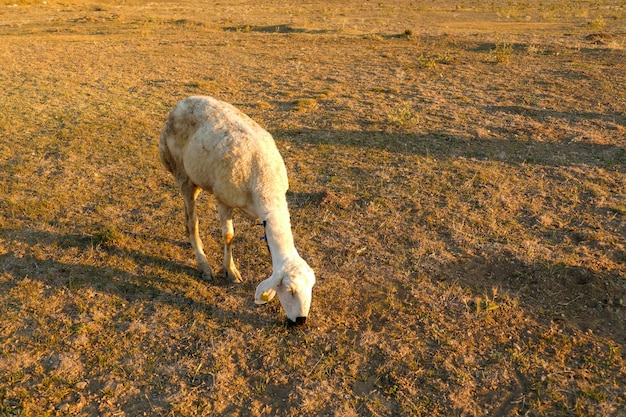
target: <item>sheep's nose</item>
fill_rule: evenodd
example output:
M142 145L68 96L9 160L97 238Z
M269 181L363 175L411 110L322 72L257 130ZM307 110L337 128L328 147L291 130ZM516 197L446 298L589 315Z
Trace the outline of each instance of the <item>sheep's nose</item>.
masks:
M290 319L288 319L288 322L291 327L299 327L304 325L306 321L306 317L297 317L295 321L293 321Z

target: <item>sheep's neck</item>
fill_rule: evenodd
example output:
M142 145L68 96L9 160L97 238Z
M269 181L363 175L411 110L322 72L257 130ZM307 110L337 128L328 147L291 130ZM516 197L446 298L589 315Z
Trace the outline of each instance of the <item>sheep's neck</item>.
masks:
M292 234L288 210L281 210L268 213L263 223L265 230L265 237L272 259L272 264L276 266L284 262L284 260L297 255Z

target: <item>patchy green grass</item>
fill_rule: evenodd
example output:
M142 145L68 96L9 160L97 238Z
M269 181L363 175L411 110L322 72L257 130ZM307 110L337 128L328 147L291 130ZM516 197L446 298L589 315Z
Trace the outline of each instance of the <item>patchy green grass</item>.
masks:
M319 2L310 4L240 1L208 6L182 2L160 3L0 2L0 415L41 416L194 415L429 415L619 415L626 406L625 333L626 257L626 105L623 7L617 2L410 2ZM262 228L240 216L236 220L235 256L244 284L202 281L183 227L183 204L170 175L159 165L157 141L166 114L179 99L203 93L234 103L273 133L289 170L291 217L298 250L316 270L318 278L308 328L289 330L278 302L259 308L252 302L256 284L271 273L271 262L260 239ZM216 268L221 262L219 221L211 197L202 193L200 218L207 254ZM501 45L507 65L495 65L494 45Z

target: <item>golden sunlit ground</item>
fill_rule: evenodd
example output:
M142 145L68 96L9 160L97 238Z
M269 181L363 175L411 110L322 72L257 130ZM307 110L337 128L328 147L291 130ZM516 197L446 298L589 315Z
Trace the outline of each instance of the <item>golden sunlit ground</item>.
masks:
M315 1L142 2L0 1L0 416L194 416L198 415L471 416L547 415L624 416L626 405L626 309L626 10L620 1ZM258 309L253 302L254 288L272 272L259 225L237 216L234 254L245 283L202 281L184 231L182 198L158 158L158 135L172 105L188 95L210 95L236 105L273 134L289 171L291 189L288 196L297 248L318 274L312 309L306 329L287 329L278 301ZM215 269L221 264L220 226L212 197L202 194L200 221L207 253Z

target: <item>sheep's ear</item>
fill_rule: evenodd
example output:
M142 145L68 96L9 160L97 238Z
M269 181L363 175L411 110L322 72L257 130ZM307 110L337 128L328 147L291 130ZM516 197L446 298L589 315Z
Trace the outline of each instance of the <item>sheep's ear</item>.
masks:
M257 286L255 294L255 303L259 305L265 304L270 301L275 297L277 288L280 284L274 276L272 276L267 279L263 281Z

